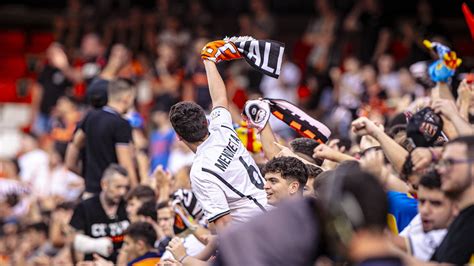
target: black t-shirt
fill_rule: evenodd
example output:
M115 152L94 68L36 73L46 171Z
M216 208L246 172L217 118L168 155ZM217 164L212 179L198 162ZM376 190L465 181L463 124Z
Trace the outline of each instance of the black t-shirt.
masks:
M449 227L448 232L440 245L435 252L431 260L439 262L450 263L458 265L462 264L463 265L473 261L469 261L474 259L474 205L472 205L460 212L460 213Z
M85 157L86 159L84 175L85 177L85 191L92 193L98 193L101 191L100 182L104 170L112 163L118 163L115 149L117 145L128 145L132 139L132 129L128 121L121 117L121 115L109 107L106 106L101 109L91 110L80 124L79 127L83 130L86 135Z
M114 247L114 251L112 255L105 259L110 260L115 262L117 258L118 252L122 245L124 237L124 233L130 224L127 215L125 202L123 201L119 204L115 218L108 217L100 202L99 194L78 204L74 211L73 215L70 222L70 225L77 230L84 232L84 234L92 238L107 237L111 237ZM85 259L88 260L93 260L92 254L86 254Z
M39 83L43 88L43 93L40 105L40 112L44 114L49 114L56 103L59 97L65 94L67 88L71 86L72 84L59 69L56 68L49 65L46 65L43 70L40 74L38 78Z

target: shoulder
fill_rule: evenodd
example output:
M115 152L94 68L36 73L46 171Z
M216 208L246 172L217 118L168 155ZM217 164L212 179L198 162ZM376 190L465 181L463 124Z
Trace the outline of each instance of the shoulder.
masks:
M113 119L117 120L117 124L121 124L120 125L131 129L132 128L129 122L129 121L124 118L120 116L115 116L115 118Z
M80 206L86 209L90 209L92 206L92 208L96 207L100 205L100 201L99 196L94 196L90 198L82 201L78 204L78 208Z
M213 108L210 114L210 118L213 119L220 117L221 115L229 113L229 112L225 107L221 106L217 106Z
M202 154L196 156L191 167L190 174L190 178L192 178L198 175L199 175L200 172L202 172L202 163L204 155Z

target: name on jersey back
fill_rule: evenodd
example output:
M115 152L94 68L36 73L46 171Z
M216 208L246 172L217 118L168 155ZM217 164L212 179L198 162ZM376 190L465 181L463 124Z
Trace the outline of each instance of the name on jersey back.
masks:
M215 165L217 167L223 172L224 172L232 161L234 156L238 150L239 146L239 141L238 137L237 137L232 134L231 133L228 143L222 152L219 156Z

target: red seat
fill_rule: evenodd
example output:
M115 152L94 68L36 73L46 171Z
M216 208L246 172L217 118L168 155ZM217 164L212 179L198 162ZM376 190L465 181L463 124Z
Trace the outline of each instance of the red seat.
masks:
M0 56L0 78L5 79L10 79L14 80L23 77L27 74L27 66L24 55L19 55L17 56Z
M26 38L25 33L24 33L20 31L1 31L0 34L0 54L3 55L22 54L25 50L26 42Z
M16 84L15 80L1 79L0 80L0 103L11 102L16 102L17 98L16 95Z
M30 53L36 54L45 52L46 50L53 41L54 43L54 36L52 33L48 32L35 32L30 35L29 41L27 49L27 52Z
M28 83L28 81L19 79L19 80L8 79L0 78L0 103L14 102L17 103L31 103L31 92ZM22 84L23 83L20 81L27 82Z

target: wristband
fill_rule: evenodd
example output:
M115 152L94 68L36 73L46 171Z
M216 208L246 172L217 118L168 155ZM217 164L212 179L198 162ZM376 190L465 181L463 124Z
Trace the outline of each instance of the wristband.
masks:
M184 259L188 257L188 255L186 254L178 260L181 264L184 260Z

